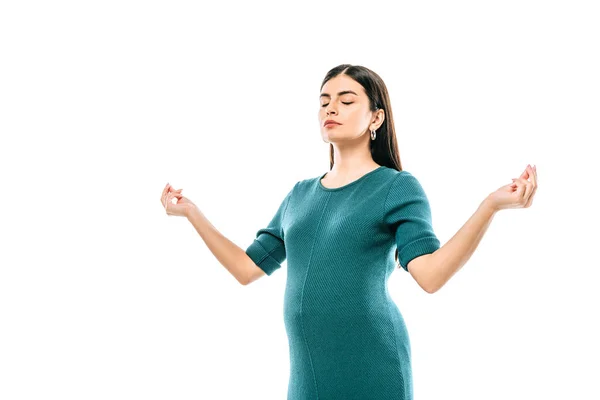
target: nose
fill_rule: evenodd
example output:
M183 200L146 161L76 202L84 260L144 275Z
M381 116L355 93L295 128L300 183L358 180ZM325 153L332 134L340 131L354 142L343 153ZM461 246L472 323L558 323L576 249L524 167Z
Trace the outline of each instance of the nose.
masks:
M328 116L333 112L331 111L335 111L331 108L331 105L328 105L325 110L326 111L326 115Z

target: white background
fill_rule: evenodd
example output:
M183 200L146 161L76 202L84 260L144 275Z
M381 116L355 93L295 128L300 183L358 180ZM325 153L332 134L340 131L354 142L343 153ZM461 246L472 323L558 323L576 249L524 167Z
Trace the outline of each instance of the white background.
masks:
M406 321L412 344L415 399L598 399L599 321L597 164L600 100L599 14L590 1L327 2L323 4L237 1L233 3L120 1L3 2L0 8L0 161L1 165L0 390L1 399L285 399L289 374L289 353L282 312L287 266L244 287L215 259L187 219L166 215L159 198L167 181L197 204L215 228L245 250L258 230L268 223L288 190L298 181L323 174L329 169L329 144L323 143L317 120L320 84L328 70L342 63L364 65L382 76L390 93L402 165L419 179L430 199L434 228L443 245L461 228L487 194L520 175L528 163L537 165L539 187L531 208L499 211L472 258L437 294L426 294L403 269L393 272L388 287Z

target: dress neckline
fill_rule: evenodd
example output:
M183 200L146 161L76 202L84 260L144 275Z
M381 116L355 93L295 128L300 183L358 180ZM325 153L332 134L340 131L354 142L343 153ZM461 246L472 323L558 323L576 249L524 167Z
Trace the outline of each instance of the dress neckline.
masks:
M329 171L319 176L317 183L319 188L325 191L337 191L342 190L356 184L371 175L378 171L386 167L382 165L370 171L353 181L340 187L332 188L325 187L321 182L321 180Z

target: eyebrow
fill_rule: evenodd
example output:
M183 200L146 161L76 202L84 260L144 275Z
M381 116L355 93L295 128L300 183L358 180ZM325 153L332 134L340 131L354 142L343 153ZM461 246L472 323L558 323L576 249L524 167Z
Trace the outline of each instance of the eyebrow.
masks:
M344 90L346 91L341 91L336 94L339 96L346 94L353 94L357 96L359 96L354 91L348 90ZM331 98L330 94L326 93L322 93L319 97L319 98L323 97L327 97Z

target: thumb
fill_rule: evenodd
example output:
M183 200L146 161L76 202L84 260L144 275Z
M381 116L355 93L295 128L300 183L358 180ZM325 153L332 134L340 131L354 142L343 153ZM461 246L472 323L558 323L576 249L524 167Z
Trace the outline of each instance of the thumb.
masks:
M526 168L525 170L520 177L520 178L527 179L529 178L529 173Z

